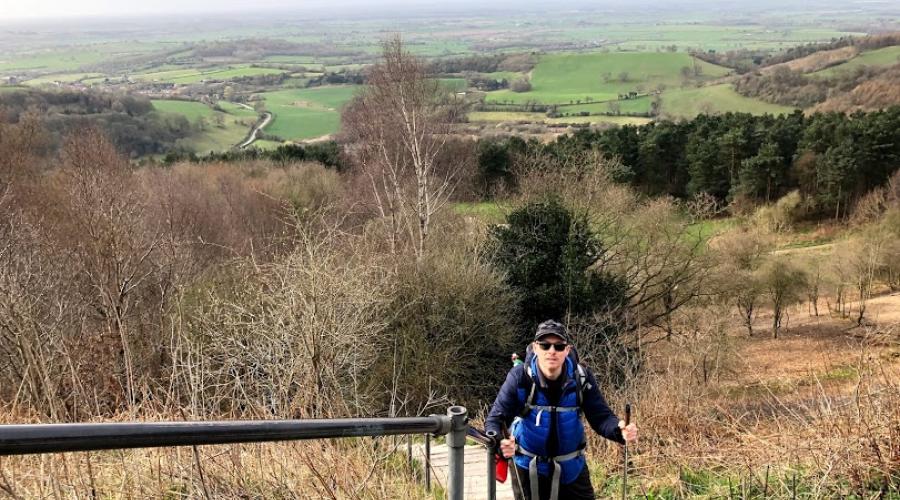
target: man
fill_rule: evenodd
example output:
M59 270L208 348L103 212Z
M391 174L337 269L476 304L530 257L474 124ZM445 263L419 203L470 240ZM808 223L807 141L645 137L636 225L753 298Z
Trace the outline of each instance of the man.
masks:
M550 320L538 325L532 346L534 355L523 364L512 368L493 405L486 421L485 429L502 435L502 427L511 425L511 438L501 440L501 451L505 458L512 458L515 465L513 473L519 480L522 495L529 500L595 499L584 454L585 432L581 417L582 412L592 428L601 435L618 443L637 440L637 429L634 424L624 425L610 409L601 394L594 375L569 356L573 348L566 328L558 322Z
M512 363L513 367L523 364L523 362L519 357L517 353L512 353L511 358Z

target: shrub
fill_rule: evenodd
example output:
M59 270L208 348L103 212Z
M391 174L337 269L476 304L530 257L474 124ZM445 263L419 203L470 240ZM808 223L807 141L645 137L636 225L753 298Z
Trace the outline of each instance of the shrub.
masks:
M532 90L532 86L528 79L520 78L515 80L510 84L510 88L513 92L520 93L528 92Z

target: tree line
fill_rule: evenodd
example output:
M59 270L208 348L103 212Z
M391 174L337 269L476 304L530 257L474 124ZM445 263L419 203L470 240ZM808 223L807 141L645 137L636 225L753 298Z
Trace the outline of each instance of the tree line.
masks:
M800 208L806 217L845 216L861 196L873 188L882 185L900 165L900 106L881 111L848 115L840 113L823 113L805 116L800 112L779 116L730 113L719 115L701 115L692 120L678 122L662 121L640 126L629 125L605 130L582 129L547 144L513 138L480 140L476 189L485 197L499 189L516 189L516 162L537 150L562 159L582 151L597 151L609 158L617 158L620 166L614 173L616 180L630 184L646 194L687 198L705 193L737 209L775 200L796 189L802 197Z
M87 126L97 127L109 138L117 150L134 157L164 153L175 148L178 140L193 133L190 122L183 116L156 112L148 98L134 95L79 91L60 91L56 92L29 90L30 91L0 93L0 123L13 124L22 122L25 115L32 114L40 117L43 130L47 133L48 147L56 149L60 146L65 136L72 131Z

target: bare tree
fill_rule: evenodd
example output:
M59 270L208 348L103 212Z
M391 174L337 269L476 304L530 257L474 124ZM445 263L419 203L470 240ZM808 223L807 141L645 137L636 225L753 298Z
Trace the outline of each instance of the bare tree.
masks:
M805 271L783 257L774 256L766 263L760 271L761 285L772 306L773 315L772 332L773 338L777 338L778 334L783 322L787 307L802 300L803 292L807 286L807 275Z
M417 259L421 260L425 252L433 216L447 203L459 180L460 162L456 159L442 163L441 156L448 142L451 123L459 117L459 105L449 93L444 91L436 80L427 78L423 63L404 49L401 39L397 36L384 43L381 61L369 70L367 88L347 107L343 116L344 131L354 143L352 149L359 171L368 179L377 213L387 227L392 251L398 251L402 233L406 234L413 243Z
M159 250L163 240L159 224L149 222L144 215L146 206L131 168L102 133L89 127L68 137L61 153L62 167L58 175L59 202L55 228L57 241L68 248L68 258L83 280L85 301L94 314L93 319L106 326L97 342L91 342L105 362L114 364L110 369L117 371L116 359L124 370L124 376L116 376L124 390L128 402L133 404L137 398L138 377L151 375L136 368L135 347L142 344L157 349L150 337L151 332L142 327L132 332L131 320L152 312L158 314L169 290L165 274L168 263Z

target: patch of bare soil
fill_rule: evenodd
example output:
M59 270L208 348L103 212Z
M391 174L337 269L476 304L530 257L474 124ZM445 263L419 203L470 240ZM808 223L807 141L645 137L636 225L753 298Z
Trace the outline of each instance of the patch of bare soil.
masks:
M830 316L821 305L819 317L809 314L805 305L792 309L789 320L776 338L772 338L770 328L771 315L760 315L755 325L755 335L749 339L743 332L736 348L738 361L733 380L723 383L720 404L748 418L764 418L784 413L807 414L817 411L822 404L838 404L851 398L864 372L880 380L892 380L900 376L900 293L876 297L867 302L866 323L860 328L853 320Z

